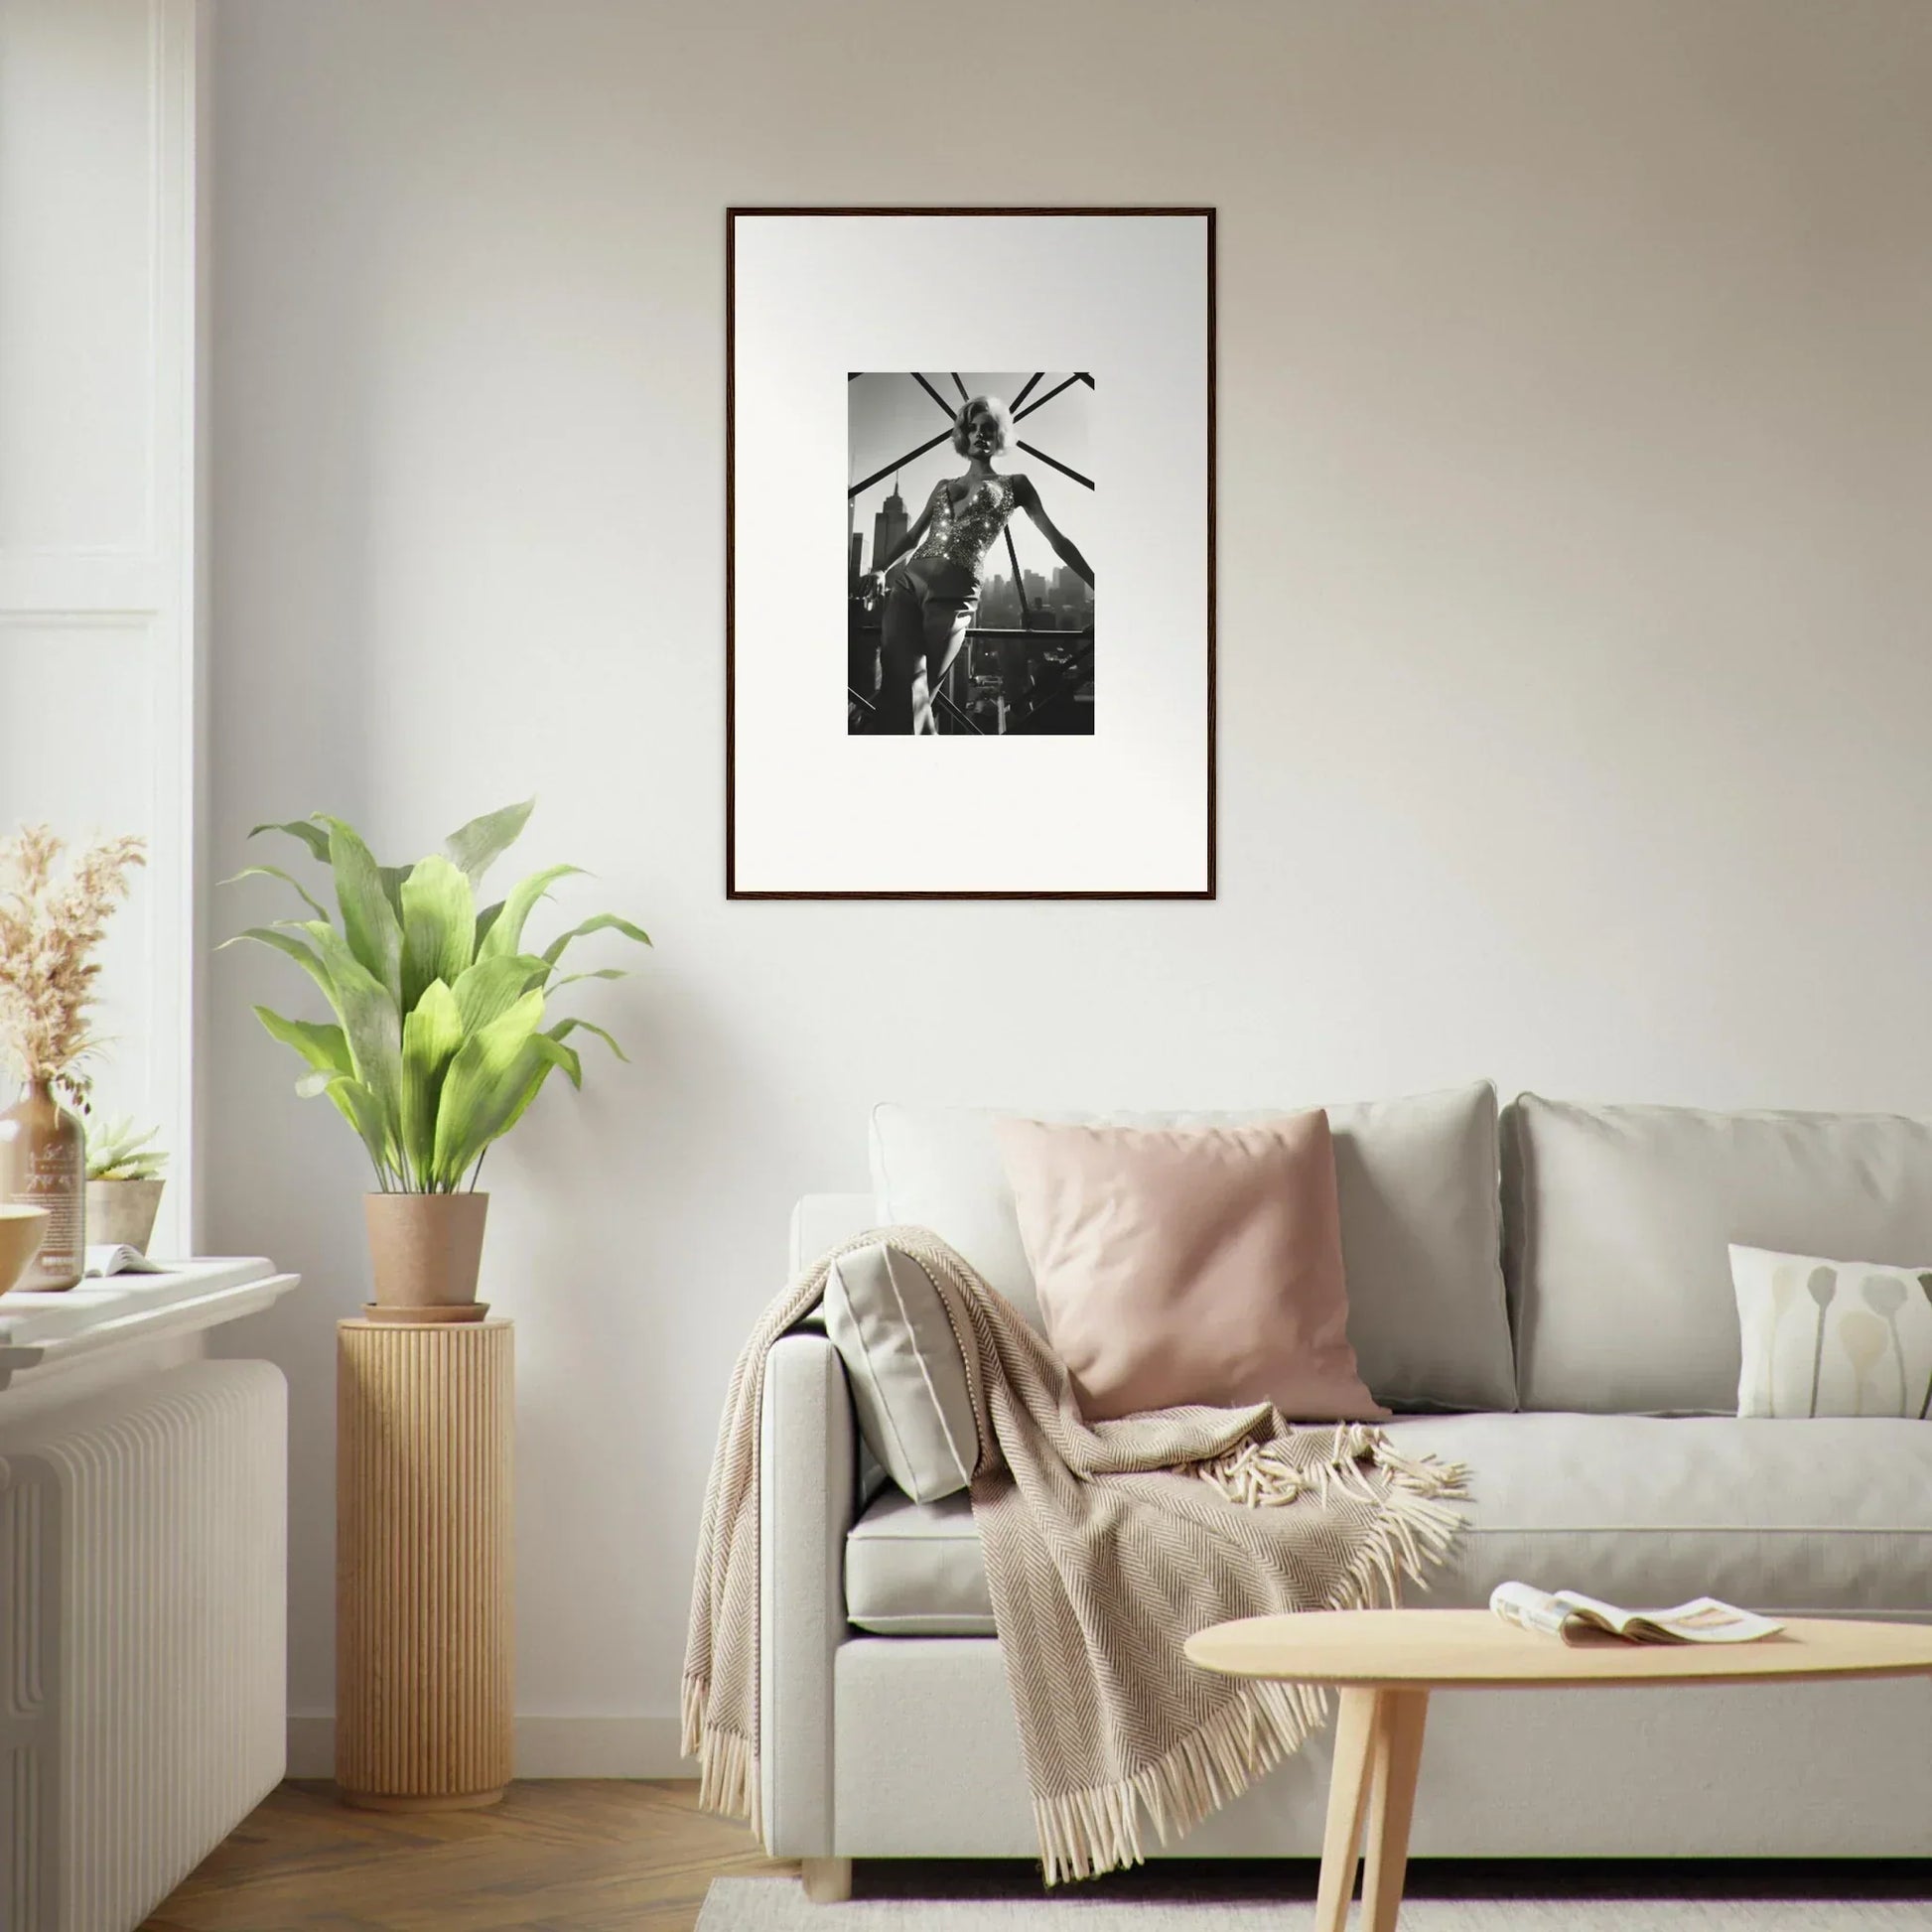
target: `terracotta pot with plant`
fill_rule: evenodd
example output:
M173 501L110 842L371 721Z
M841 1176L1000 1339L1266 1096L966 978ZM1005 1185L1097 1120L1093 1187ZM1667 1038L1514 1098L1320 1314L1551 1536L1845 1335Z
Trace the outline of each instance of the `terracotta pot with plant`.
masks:
M129 1247L143 1256L148 1252L166 1183L162 1173L169 1156L152 1146L160 1130L137 1131L130 1120L122 1118L88 1132L86 1140L86 1220L94 1244Z
M297 839L332 875L336 917L290 874L275 866L250 867L236 878L273 877L299 894L313 914L236 934L282 953L304 970L328 1002L334 1022L289 1019L263 1006L253 1009L266 1030L308 1063L297 1093L328 1096L363 1143L378 1182L364 1202L377 1308L466 1313L475 1308L487 1196L475 1188L484 1153L519 1122L554 1069L581 1087L583 1066L569 1035L592 1033L624 1057L610 1034L577 1016L550 1021L549 998L574 982L623 977L618 967L564 974L559 965L574 940L604 930L648 945L646 933L612 912L591 916L532 952L525 924L556 882L583 869L559 864L525 878L501 899L478 909L476 888L522 830L534 800L482 816L453 834L442 850L409 867L381 867L354 829L328 815L254 828Z
M21 1082L20 1096L0 1118L0 1200L42 1209L47 1215L37 1253L16 1286L43 1292L70 1289L83 1278L85 1237L84 1133L70 1106L84 1112L91 1086L87 1063L103 1044L92 1026L101 944L113 911L129 890L129 872L146 862L144 841L130 836L98 840L63 866L66 844L46 826L30 826L0 843L0 1050Z

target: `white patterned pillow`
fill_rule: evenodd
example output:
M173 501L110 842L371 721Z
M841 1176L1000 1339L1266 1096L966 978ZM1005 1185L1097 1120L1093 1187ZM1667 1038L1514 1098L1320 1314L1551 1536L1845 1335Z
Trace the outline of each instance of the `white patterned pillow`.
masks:
M1728 1256L1740 1322L1742 1359L1736 1411L1740 1417L1876 1417L1932 1419L1932 1271L1793 1255L1731 1245Z

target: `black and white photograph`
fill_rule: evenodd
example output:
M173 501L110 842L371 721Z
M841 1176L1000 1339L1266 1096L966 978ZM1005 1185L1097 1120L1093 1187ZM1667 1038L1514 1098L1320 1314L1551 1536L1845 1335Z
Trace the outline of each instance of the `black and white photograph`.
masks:
M1095 496L1090 428L1097 392L1092 371L848 372L847 729L853 735L1069 736L1095 731L1094 571L1078 535L1093 528Z
M731 897L1212 897L1214 894L1214 216L1206 208L766 208L728 209L726 227L726 890ZM1095 585L1110 581L1104 625Z

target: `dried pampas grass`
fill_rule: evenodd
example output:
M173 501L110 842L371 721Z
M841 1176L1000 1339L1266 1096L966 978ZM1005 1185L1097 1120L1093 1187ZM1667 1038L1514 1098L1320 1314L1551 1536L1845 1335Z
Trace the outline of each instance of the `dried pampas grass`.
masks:
M95 957L114 907L128 895L130 870L145 864L145 840L129 836L98 840L61 870L66 843L45 826L29 826L0 843L0 1046L24 1082L50 1081L68 1099L84 1108L91 1083L83 1064L102 1042L88 1025L99 967Z

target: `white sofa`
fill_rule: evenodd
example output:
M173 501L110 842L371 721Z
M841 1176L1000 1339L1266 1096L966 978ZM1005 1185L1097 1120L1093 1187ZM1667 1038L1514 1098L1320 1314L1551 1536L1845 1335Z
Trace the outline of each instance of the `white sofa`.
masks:
M1770 1612L1932 1619L1932 1424L1887 1420L1738 1421L1738 1342L1725 1243L1909 1265L1932 1263L1932 1125L1907 1119L1570 1106L1523 1096L1498 1118L1492 1091L1482 1087L1369 1108L1333 1109L1354 1345L1400 1444L1471 1466L1466 1532L1415 1602L1466 1607L1512 1576L1641 1603L1710 1592ZM809 1320L772 1350L762 1414L761 1768L766 1849L803 1860L1035 1856L1035 1839L978 1544L964 1495L922 1508L887 1486L858 1442L841 1359ZM1416 1856L1932 1856L1932 1685L1905 1683L1654 1691L1445 1695L1434 1708L1411 1844ZM793 1265L863 1228L897 1219L933 1226L1024 1308L1032 1292L984 1113L881 1108L874 1119L874 1193L806 1197L792 1219ZM1318 1856L1328 1768L1325 1733L1243 1798L1165 1851L1181 1856Z

